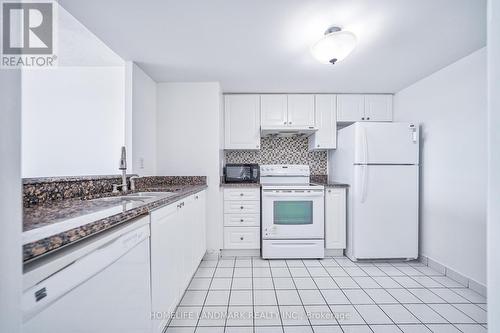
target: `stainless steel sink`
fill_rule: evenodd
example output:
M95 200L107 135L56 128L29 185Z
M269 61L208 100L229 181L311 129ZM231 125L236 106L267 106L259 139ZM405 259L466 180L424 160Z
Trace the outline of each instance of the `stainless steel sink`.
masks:
M124 195L126 196L121 196L105 197L93 199L93 200L98 201L114 202L127 201L144 201L152 199L157 197L149 196L136 196Z
M174 194L171 192L135 192L137 193L132 193L127 195L127 197L157 197L168 196Z

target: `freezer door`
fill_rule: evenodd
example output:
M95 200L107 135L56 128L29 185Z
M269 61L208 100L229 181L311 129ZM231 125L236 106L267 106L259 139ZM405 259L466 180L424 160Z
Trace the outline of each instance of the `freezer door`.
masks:
M354 164L419 164L419 133L418 124L404 123L355 123L355 149Z
M358 259L381 258L416 258L418 254L418 166L411 165L405 166L381 165L355 165L355 171L352 201L351 232L349 239L352 243L348 245L352 250L352 256Z

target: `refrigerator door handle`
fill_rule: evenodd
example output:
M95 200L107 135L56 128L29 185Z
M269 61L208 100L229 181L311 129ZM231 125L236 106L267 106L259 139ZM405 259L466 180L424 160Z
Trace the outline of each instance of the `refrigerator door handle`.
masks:
M368 164L368 142L367 138L366 129L365 127L361 127L362 140L363 144L363 160L362 164Z
M366 199L367 191L367 172L368 166L366 165L360 165L361 171L361 179L360 202L363 203L364 203Z

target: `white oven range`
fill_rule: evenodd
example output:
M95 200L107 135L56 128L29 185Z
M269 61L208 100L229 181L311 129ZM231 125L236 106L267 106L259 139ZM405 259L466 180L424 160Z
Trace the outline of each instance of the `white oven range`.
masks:
M324 186L309 184L310 170L308 165L261 165L260 170L261 174L262 194L262 257L266 259L305 258L324 258Z

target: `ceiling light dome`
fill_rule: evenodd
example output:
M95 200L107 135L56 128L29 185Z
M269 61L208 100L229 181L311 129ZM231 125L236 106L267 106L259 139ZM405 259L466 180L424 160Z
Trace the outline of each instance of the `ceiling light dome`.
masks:
M333 26L325 31L325 36L317 42L311 47L311 54L320 62L326 64L330 63L334 64L342 60L350 54L355 47L356 43L356 37L352 32L346 31L342 31L341 28Z

